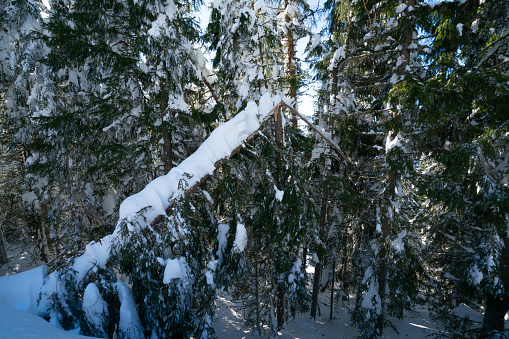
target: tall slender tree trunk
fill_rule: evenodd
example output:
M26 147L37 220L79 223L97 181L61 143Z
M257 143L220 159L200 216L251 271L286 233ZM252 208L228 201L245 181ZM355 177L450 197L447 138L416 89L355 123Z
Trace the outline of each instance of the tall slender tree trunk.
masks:
M277 302L276 307L277 329L280 330L284 328L285 320L285 294L282 286L278 283L276 291L276 298ZM284 127L282 123L282 113L279 107L274 114L275 126L275 136L276 146L280 149L282 149L284 145L283 138L284 140L284 134L283 129ZM282 168L281 160L279 156L276 159L277 167L278 171L276 180L278 185L280 185L280 176L281 178L280 172Z
M39 251L39 255L41 260L46 263L49 262L49 248L47 238L45 233L43 220L45 219L44 215L38 215L35 224L35 230L37 245L37 247ZM41 211L43 206L41 203Z
M256 309L256 325L259 335L260 337L261 335L261 324L260 307L261 303L259 293L259 273L258 262L256 262L255 265L255 289Z
M334 319L333 318L334 299L334 294L335 276L335 268L336 264L335 260L332 260L332 273L331 286L330 305L330 320Z
M384 240L389 237L393 221L391 218L392 212L388 210L392 208L392 202L395 197L395 190L394 190L397 178L398 177L396 172L390 171L386 176L387 186L384 195L384 204L382 210L382 222L381 229L382 237ZM381 302L381 313L376 320L375 331L377 335L381 335L383 331L385 318L385 303L386 295L387 273L386 254L387 254L385 246L382 246L379 252L379 259L380 261L378 273L378 292Z
M290 93L290 97L292 100L292 107L297 110L297 83L295 61L295 50L294 31L288 27L286 32L287 48L287 68ZM297 128L297 117L293 114L291 120L293 128ZM292 19L290 15L286 14L285 19L288 26L291 23ZM285 0L284 6L286 10L289 5L290 0Z
M308 247L307 242L304 242L304 244L302 250L302 269L305 273L306 272L307 260L308 251Z
M320 285L321 277L323 266L323 254L321 250L317 250L318 262L315 266L315 270L313 280L312 301L310 314L312 318L316 319L318 306L318 298L320 289ZM323 191L321 206L320 215L320 226L319 235L322 240L324 237L324 231L326 222L327 214L328 192L329 194L327 187Z
M316 319L317 313L318 307L319 309L318 303L318 299L322 269L322 265L320 261L322 260L321 256L318 256L318 258L319 262L315 264L315 270L313 278L313 283L312 298L310 314L313 319Z

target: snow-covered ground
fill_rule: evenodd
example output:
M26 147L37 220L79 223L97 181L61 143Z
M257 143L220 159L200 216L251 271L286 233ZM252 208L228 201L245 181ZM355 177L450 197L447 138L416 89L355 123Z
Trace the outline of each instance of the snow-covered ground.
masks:
M41 339L64 338L87 338L82 336L61 330L35 315L17 310L0 303L0 338L19 339L37 338ZM279 338L297 339L328 338L332 339L353 338L360 336L358 330L350 324L350 316L345 308L338 309L333 320L320 320L316 321L309 319L309 315L301 314L287 324L286 329L280 333ZM258 337L257 335L243 328L240 314L234 310L232 303L226 296L218 297L216 313L213 324L219 339L237 339ZM425 310L408 312L406 319L400 320L393 320L393 325L397 328L399 334L389 327L381 338L408 338L419 339L438 332L441 326L430 319L428 314ZM328 308L324 304L322 312L328 314Z
M14 293L0 298L0 339L51 338L85 338L74 333L66 332L58 328L29 312L34 310L35 295ZM326 292L320 295L320 307L322 317L316 320L310 319L309 314L299 314L286 325L286 329L280 333L280 338L304 339L311 338L330 338L338 339L359 337L359 330L351 324L348 308L335 306L334 320L329 320L330 293ZM216 313L213 319L213 325L219 339L230 339L257 338L259 334L249 331L243 327L241 311L237 310L227 294L220 294L216 303ZM1 280L0 288L4 287L9 290L22 292L31 291L37 292L42 284L43 268L30 269L33 265L31 256L23 252L16 254L17 248L11 247L9 268L17 272L28 271L17 276L8 277ZM390 319L398 333L391 328L386 329L383 338L403 338L424 339L428 335L437 333L444 329L441 324L432 320L424 307L407 313L403 320ZM481 314L471 314L472 310L462 308L457 312L468 314L470 318ZM8 268L1 266L4 270L0 275L5 275ZM23 280L17 279L24 276ZM14 288L13 283L19 288Z
M0 338L4 339L56 339L63 338L72 339L87 338L63 330L56 327L47 322L43 319L35 315L26 312L20 311L0 303Z
M325 338L330 339L359 338L360 334L357 328L352 325L350 319L350 315L347 308L336 308L334 313L333 320L329 320L329 304L327 304L326 292L321 297L321 306L322 318L315 321L309 317L309 314L297 314L295 319L290 320L286 325L286 329L279 333L279 338L292 339L306 339ZM407 313L405 318L401 320L394 318L390 319L397 332L391 328L385 328L384 335L380 338L405 338L420 339L429 338L429 335L436 334L443 331L443 326L439 323L431 320L429 314L425 308L421 308ZM258 337L257 333L255 334L244 328L242 324L242 315L236 311L234 303L225 295L218 297L216 308L216 315L213 320L213 325L219 339L240 339Z
M35 295L25 294L3 296L0 300L0 339L51 338L85 338L74 333L66 332L56 327L35 315L28 313L36 308L34 304ZM309 314L298 314L295 319L289 321L285 330L280 333L280 338L293 338L297 339L316 338L354 338L359 336L359 331L350 323L350 315L347 308L336 307L333 320L329 321L329 292L320 295L321 319L314 320L310 319ZM259 334L251 332L243 327L242 314L237 310L227 294L220 294L216 303L216 313L213 319L213 324L219 339L230 339L257 338ZM403 338L424 339L427 335L436 333L444 328L440 323L431 320L426 309L422 308L408 313L403 320L390 319L399 333L388 327L384 334L383 338ZM42 283L43 267L30 269L33 264L31 256L24 254L15 255L15 249L11 248L9 267L17 272L29 270L16 276L7 277L2 279L0 288L4 287L12 291L37 291ZM1 275L5 275L6 266ZM16 284L17 288L8 285Z

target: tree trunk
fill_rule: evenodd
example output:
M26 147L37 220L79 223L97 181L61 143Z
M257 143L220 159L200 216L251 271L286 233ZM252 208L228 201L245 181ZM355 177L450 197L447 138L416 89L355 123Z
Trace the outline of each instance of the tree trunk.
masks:
M395 171L390 171L386 176L387 185L384 196L384 204L382 210L382 226L381 224L382 237L384 240L388 238L391 230L393 221L388 217L393 213L388 211L392 208L392 202L395 197L395 186L398 175ZM375 329L377 336L382 334L384 325L385 309L386 286L387 280L386 249L383 245L379 252L379 266L377 279L379 284L378 288L378 292L381 302L381 312L376 321Z
M168 104L167 100L160 100L160 108L162 123L163 148L163 154L164 174L166 174L172 169L173 165L173 148L171 134L169 130L164 123L164 119L167 110Z
M389 216L393 216L393 213L389 211L393 208L393 202L395 198L395 189L399 174L395 170L390 169L386 177L387 186L384 195L382 214L382 237L385 241L390 235L393 225L393 219ZM386 290L387 276L386 249L383 245L379 253L379 259L380 263L377 277L378 279L378 292L381 302L381 313L376 320L375 331L377 335L382 335L384 325ZM402 34L402 48L399 54L402 60L396 71L399 78L405 77L407 71L407 66L409 66L410 56L410 52L409 47L412 43L413 33L413 29L406 29ZM415 0L407 0L406 5L405 14L408 14L408 7L415 6ZM390 133L388 137L393 140L397 137L399 130L395 128ZM393 113L393 119L397 118L397 112L394 108Z
M50 258L50 253L48 239L46 235L44 222L43 222L46 218L47 214L47 210L46 205L41 203L40 206L39 213L34 217L36 218L35 223L35 235L40 258L45 263L49 262Z
M318 306L318 297L320 288L320 284L322 267L321 262L319 262L315 264L315 270L313 279L313 283L312 298L310 314L313 319L316 319ZM318 259L321 260L321 258Z
M285 324L285 294L283 289L280 284L278 284L277 291L277 308L276 312L277 322L277 330L279 331L283 329Z
M288 28L286 34L287 46L288 70L290 97L292 100L292 107L297 110L297 83L295 63L295 45L293 35L293 31ZM297 117L292 115L291 121L293 128L297 128ZM292 18L287 14L285 17L286 24L291 24ZM289 5L289 0L285 0L285 9L287 9Z
M8 259L6 250L6 246L5 239L3 233L2 227L0 225L0 265L7 263Z
M277 327L278 331L284 328L285 318L285 294L282 286L278 283L276 294L277 294L276 299L277 300L276 309ZM283 128L281 110L279 107L275 112L274 116L275 124L275 136L276 146L281 149L283 146L283 137L284 139ZM281 161L279 155L276 160L278 170L278 174L276 178L277 185L280 185L280 176L279 172L282 168Z
M256 262L255 265L255 289L256 309L256 325L259 335L260 337L261 335L261 324L260 307L261 303L259 295L259 279L258 262Z
M483 322L483 328L488 331L499 331L503 333L505 321L504 317L509 310L509 298L500 299L490 294L487 295L486 306ZM505 246L501 254L499 265L500 265L501 275L502 280L505 290L509 290L509 238L504 243Z
M302 253L302 269L304 272L305 273L306 271L307 259L308 249L307 244L305 241L303 246Z
M321 276L322 270L322 259L323 261L322 249L319 249L317 254L319 261L315 266L315 271L314 275L312 296L311 311L311 317L316 319L316 314L318 306L318 298L320 287ZM320 239L324 239L324 232L327 215L328 191L326 187L323 192L320 214L321 219L320 222L320 228L319 233Z
M330 305L330 320L334 319L333 318L333 314L334 296L334 291L335 273L335 260L333 260L332 263L332 277L331 286Z
M488 331L496 331L503 332L504 330L505 319L504 318L509 310L509 298L504 299L500 299L493 296L490 293L487 297L486 305L486 309L484 314L483 323L483 328Z

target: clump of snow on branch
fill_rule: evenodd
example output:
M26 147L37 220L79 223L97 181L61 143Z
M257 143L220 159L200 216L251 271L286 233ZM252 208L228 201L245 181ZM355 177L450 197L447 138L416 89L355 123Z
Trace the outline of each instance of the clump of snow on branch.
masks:
M284 194L284 191L279 190L274 184L275 194L275 198L279 201L281 202L283 198Z
M102 329L102 325L108 313L107 306L105 302L101 296L100 292L98 288L94 283L89 283L85 289L83 299L82 307L86 317L89 323L93 325L97 329ZM103 329L101 334L106 335Z
M243 252L247 245L247 232L245 226L242 224L238 223L237 225L236 234L234 242L234 250L240 253L242 253Z
M393 241L393 247L396 254L398 254L404 250L404 244L403 239L407 234L407 232L408 231L404 230L399 233L397 238Z
M219 263L222 263L224 257L225 249L226 251L227 239L227 234L230 228L228 224L219 224L218 227L218 234L217 238L218 242L218 249L216 253L219 259Z
M169 259L166 264L163 279L163 283L168 284L175 279L179 279L183 280L186 278L188 269L186 263L185 258L176 258L174 259Z

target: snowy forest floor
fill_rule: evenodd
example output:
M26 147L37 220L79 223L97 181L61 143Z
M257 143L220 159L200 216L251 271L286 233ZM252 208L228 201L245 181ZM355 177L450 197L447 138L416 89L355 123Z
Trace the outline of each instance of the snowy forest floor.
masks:
M8 258L8 262L4 265L0 265L0 277L3 276L15 274L20 273L44 264L44 262L37 260L34 254L34 248L27 245L17 244L16 245L6 242L6 249Z
M279 333L280 338L296 339L323 338L339 339L360 337L359 331L351 322L350 305L334 305L333 319L329 321L330 299L330 291L326 291L319 296L320 316L315 320L310 318L309 313L303 314L297 314L295 319L289 319L284 330ZM36 316L12 309L0 304L0 338L79 338L76 334L65 332L53 326ZM409 338L418 339L431 337L435 334L443 333L444 327L441 323L432 319L426 307L418 306L415 310L406 312L404 319L390 318L389 320L395 328L387 327L381 338ZM219 294L216 304L216 313L213 319L213 325L219 339L231 339L254 338L259 337L257 331L245 329L242 320L242 310L233 302L228 294L223 292ZM0 276L20 273L41 264L35 261L30 249L8 244L9 263L0 267ZM267 338L266 334L260 338Z
M331 292L320 294L321 317L316 320L311 319L309 314L297 314L295 319L289 320L285 329L279 333L279 337L293 339L332 338L336 339L349 338L359 338L360 334L357 328L351 324L350 315L348 307L336 307L333 312L333 320L329 320L330 299L326 296ZM391 318L389 319L397 332L391 328L387 328L381 338L411 338L416 339L425 338L443 331L443 325L431 319L426 308L421 307L406 313L404 319ZM218 339L238 339L258 337L258 333L243 328L241 311L237 312L235 305L225 293L217 298L216 311L213 323Z

